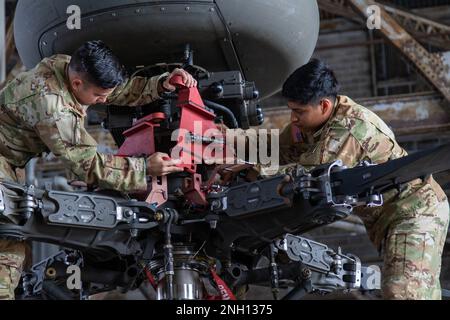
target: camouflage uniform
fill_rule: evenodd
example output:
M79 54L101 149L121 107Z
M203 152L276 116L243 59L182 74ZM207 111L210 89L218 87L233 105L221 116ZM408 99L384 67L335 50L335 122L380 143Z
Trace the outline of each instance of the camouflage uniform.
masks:
M32 70L21 73L0 92L0 180L17 181L15 169L24 167L30 159L44 152L52 152L66 163L68 169L79 179L101 188L114 189L127 192L147 189L145 158L121 157L97 152L97 143L84 128L84 122L87 106L81 105L71 93L68 87L67 67L71 56L57 55L44 59ZM17 285L24 258L24 244L20 242L0 240L0 299L14 299L14 289ZM134 106L146 104L158 99L158 80L168 74L150 78L133 77L125 84L114 91L108 98L107 104Z
M445 193L431 176L424 180L418 179L406 184L400 191L392 190L383 194L385 203L383 207L368 209L355 210L364 222L370 238L377 248L384 252L384 262L382 284L383 297L387 299L440 299L441 295L439 278L441 265L441 257L447 233L449 217L449 206ZM294 126L288 125L280 135L280 164L297 163L306 167L312 167L339 159L348 167L353 167L363 160L368 160L374 163L381 163L408 155L406 151L401 148L395 140L394 134L377 115L344 96L338 96L332 115L325 125L316 133L309 135L302 134Z

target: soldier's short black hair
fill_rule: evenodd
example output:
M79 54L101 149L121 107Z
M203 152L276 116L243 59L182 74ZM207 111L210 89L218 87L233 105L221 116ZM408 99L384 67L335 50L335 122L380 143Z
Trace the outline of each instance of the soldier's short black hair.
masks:
M317 59L312 59L310 62L299 68L292 73L285 82L282 89L282 96L289 100L297 102L304 105L317 103L324 98L332 98L335 100L337 96L339 88L338 82L332 69L325 63Z
M89 41L85 43L73 53L69 66L74 71L84 74L87 78L86 80L99 87L106 89L110 89L122 84L126 81L127 77L126 70L112 51L103 41L99 40Z

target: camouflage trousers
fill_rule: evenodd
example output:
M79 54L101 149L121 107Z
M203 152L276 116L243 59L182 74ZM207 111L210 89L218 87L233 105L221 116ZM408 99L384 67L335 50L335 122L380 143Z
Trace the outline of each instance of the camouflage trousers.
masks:
M26 254L26 244L23 242L10 240L0 239L0 300L14 300L14 291L19 282ZM0 181L16 181L17 179L14 171L4 157L0 156Z
M355 211L364 222L370 238L374 244L382 253L384 261L382 272L382 293L384 299L441 299L441 291L439 278L441 269L441 258L448 230L450 209L448 201L444 192L434 179L431 177L423 181L419 179L411 182L400 192L393 190L383 194L385 201L383 207L371 208L363 208Z
M14 291L19 282L26 254L26 244L23 242L0 239L0 300L14 300Z
M447 234L449 219L449 201L439 202L436 206L427 208L426 212L405 220L390 228L384 246L384 264L382 274L382 293L384 299L394 299L437 300L441 299L440 277L441 265L441 258Z

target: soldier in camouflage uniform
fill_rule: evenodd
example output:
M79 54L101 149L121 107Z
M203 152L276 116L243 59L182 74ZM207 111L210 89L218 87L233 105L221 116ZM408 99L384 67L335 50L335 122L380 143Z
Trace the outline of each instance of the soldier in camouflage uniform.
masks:
M332 70L318 60L314 60L297 70L285 81L282 94L288 101L288 106L292 111L291 122L280 135L280 164L296 163L309 168L339 159L348 167L353 167L364 160L381 163L408 155L406 151L400 147L396 141L393 133L377 115L346 97L337 95L337 81ZM406 184L399 190L394 190L384 193L384 206L376 208L365 208L356 212L364 222L370 238L376 247L383 253L384 263L382 274L382 294L385 299L441 299L441 292L439 278L441 266L441 258L448 228L449 214L449 205L446 195L431 176L423 180L418 179Z
M146 176L158 176L183 170L165 154L157 153L148 158L128 157L121 157L97 152L97 143L83 127L88 105L103 103L118 105L135 106L147 104L159 98L159 93L176 90L169 82L173 75L181 75L186 86L191 87L196 86L196 81L185 71L181 69L152 78L132 77L127 81L124 68L108 47L102 41L89 41L78 49L71 57L66 55L57 55L44 59L32 70L19 74L17 78L8 83L0 93L0 181L17 181L15 169L24 167L30 159L45 152L51 152L62 160L75 176L91 185L95 185L102 188L129 192L147 190ZM14 290L18 283L25 256L25 243L0 239L0 299L14 299Z

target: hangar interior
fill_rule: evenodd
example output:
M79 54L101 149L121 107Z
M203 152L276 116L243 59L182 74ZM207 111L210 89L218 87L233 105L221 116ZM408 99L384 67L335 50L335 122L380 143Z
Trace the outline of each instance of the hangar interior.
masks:
M365 1L347 0L317 0L320 13L320 33L312 56L326 61L335 71L341 88L340 93L348 96L378 114L393 130L400 145L411 153L450 142L450 0L386 0L377 2L383 9L381 18L388 22L389 28L384 27L380 30L369 30L364 14L357 4ZM378 252L369 241L363 224L355 214L348 218L306 233L308 237L334 248L341 247L343 252L352 252L367 264L381 265L382 261ZM5 22L0 25L0 43L4 44L0 49L0 87L26 69L16 49L14 35L14 17L17 0L0 0L0 19ZM66 183L60 178L66 176L66 169L63 163L51 155L32 160L20 173L22 180L40 186ZM266 118L262 128L282 129L291 117L284 98L278 92L260 101ZM98 143L98 151L106 153L116 153L117 147L109 131L103 128L101 124L105 116L104 108L94 106L89 109L87 129ZM443 254L441 279L442 287L450 289L450 239L448 235ZM33 261L37 262L56 252L57 246L34 242L33 247ZM434 176L446 192L450 196L450 170ZM151 294L143 290L119 298L142 299ZM256 287L249 291L249 297L256 298L265 297L262 289ZM356 295L330 296L340 298L368 299L377 297Z

